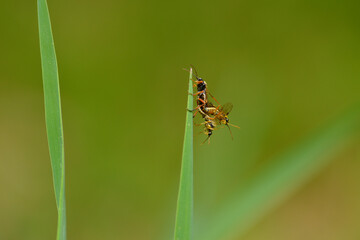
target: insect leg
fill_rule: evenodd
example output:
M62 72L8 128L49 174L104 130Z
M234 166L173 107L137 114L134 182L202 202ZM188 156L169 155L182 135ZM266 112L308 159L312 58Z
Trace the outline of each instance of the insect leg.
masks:
M198 92L194 94L191 94L194 96L204 93L204 89L203 91ZM190 93L189 92L189 94L190 94Z
M213 96L209 91L206 92L214 99L216 103L220 105L220 104ZM218 105L218 107L219 107L219 106Z

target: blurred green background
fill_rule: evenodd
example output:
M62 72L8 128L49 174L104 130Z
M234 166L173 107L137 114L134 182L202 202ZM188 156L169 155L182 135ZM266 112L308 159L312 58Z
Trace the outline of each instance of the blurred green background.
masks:
M215 132L210 145L200 145L206 136L198 133L202 128L195 128L194 196L195 200L195 231L207 231L205 220L221 208L233 193L241 191L263 166L271 166L272 160L360 101L360 28L359 1L113 1L54 1L48 0L59 67L65 141L68 239L171 239L173 232L184 128L188 73L181 69L193 63L213 94L221 103L232 102L231 122L240 126L241 130L233 129L234 142L226 128ZM1 38L0 51L0 190L0 239L55 239L57 215L46 136L38 34L36 1L7 1L1 3L0 14ZM304 185L296 187L293 195L241 235L232 235L230 239L256 240L261 239L335 239L360 239L359 221L360 211L359 169L360 165L359 133L357 137L331 157L331 163Z

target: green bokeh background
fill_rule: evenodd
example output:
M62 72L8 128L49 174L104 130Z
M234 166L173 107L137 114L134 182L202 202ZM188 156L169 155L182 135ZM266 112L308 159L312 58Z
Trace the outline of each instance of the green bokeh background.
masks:
M181 69L194 63L200 75L207 81L210 90L221 103L232 102L234 106L230 122L241 126L241 130L233 129L234 142L225 128L215 132L210 145L200 145L206 136L198 133L202 128L195 128L195 162L194 168L195 228L201 228L199 221L218 209L234 191L246 185L247 181L258 169L314 131L360 101L360 18L358 1L116 1L56 1L48 0L59 67L65 141L68 239L169 239L173 232L184 128L188 73ZM55 239L57 216L46 136L37 22L36 1L5 1L0 8L1 43L0 48L0 190L0 239ZM360 154L359 141L332 158L332 163L287 201L241 237L234 236L234 239L256 240L261 239L359 239L360 202L359 180Z

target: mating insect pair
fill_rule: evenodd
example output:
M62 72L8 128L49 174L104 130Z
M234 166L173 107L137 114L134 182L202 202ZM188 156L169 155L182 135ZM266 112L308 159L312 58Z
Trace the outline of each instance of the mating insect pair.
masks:
M238 126L229 123L229 119L228 116L232 109L233 105L229 103L222 105L220 105L218 101L211 95L207 88L207 83L203 79L199 77L195 68L191 65L192 68L195 72L196 81L194 81L194 85L197 89L197 93L192 95L197 96L197 101L196 99L197 107L194 109L188 111L195 111L194 118L198 112L201 114L205 121L198 125L204 125L204 133L208 136L202 144L204 144L207 140L210 144L210 138L213 131L219 128L218 125L226 125L228 128L233 139L233 136L229 125L239 128ZM208 94L218 105L216 108L208 99Z

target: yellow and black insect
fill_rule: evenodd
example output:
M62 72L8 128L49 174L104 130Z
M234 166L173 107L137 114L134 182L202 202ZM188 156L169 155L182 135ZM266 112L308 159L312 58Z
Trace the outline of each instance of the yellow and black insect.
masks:
M206 107L209 103L207 98L208 94L219 104L217 100L209 93L207 88L207 84L202 78L198 77L197 71L196 71L195 67L191 65L192 69L196 72L194 74L196 78L196 81L194 81L194 87L196 87L197 91L193 96L196 96L197 99L196 100L197 107L194 109L189 111L195 111L194 116L193 114L194 118L199 111L203 118L207 115L206 111ZM186 69L184 69L187 71L190 71Z
M196 102L198 106L194 109L188 111L195 111L194 118L198 111L205 120L201 125L205 125L205 133L209 137L202 143L205 143L208 139L208 143L210 143L210 137L215 129L217 129L217 125L221 125L222 124L227 126L230 132L232 138L233 140L233 136L229 125L238 128L240 127L229 123L229 119L228 116L234 106L230 102L222 106L210 93L207 88L207 83L203 79L199 77L195 68L191 65L192 68L195 72L196 81L194 81L194 85L198 92L192 95L197 96ZM216 108L212 103L208 101L208 95L213 98L218 105Z
M233 140L233 136L230 128L229 125L237 128L241 128L240 127L233 124L229 123L229 119L228 116L232 110L233 106L233 104L231 103L227 103L223 105L219 105L218 107L213 106L211 103L207 103L209 104L205 107L206 111L206 114L213 117L208 118L210 119L208 120L214 120L216 123L217 124L221 125L222 124L227 126L232 137Z
M214 120L209 119L209 118L206 114L205 119L206 120L202 123L197 126L204 125L204 131L203 133L208 136L202 144L203 144L208 141L208 144L210 144L210 138L212 135L213 131L217 129L217 126Z

